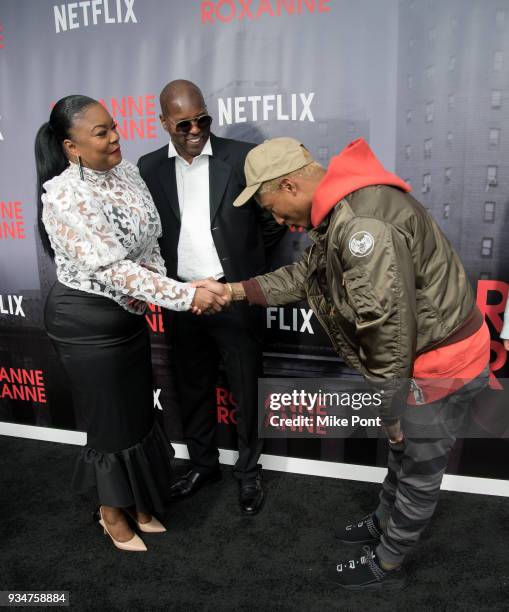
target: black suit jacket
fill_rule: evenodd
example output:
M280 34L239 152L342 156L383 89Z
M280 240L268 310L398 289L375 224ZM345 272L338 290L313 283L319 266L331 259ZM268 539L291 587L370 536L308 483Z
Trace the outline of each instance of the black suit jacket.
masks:
M209 160L210 220L213 240L227 280L234 283L266 272L266 248L273 246L282 236L286 228L278 225L270 214L266 213L252 200L237 209L232 203L245 186L244 163L247 153L256 145L249 143L217 137L211 134L212 155ZM161 252L166 264L168 277L176 278L178 262L177 251L181 225L175 169L175 158L168 158L168 145L140 158L138 162L140 173L147 185L160 215L163 233L160 242Z

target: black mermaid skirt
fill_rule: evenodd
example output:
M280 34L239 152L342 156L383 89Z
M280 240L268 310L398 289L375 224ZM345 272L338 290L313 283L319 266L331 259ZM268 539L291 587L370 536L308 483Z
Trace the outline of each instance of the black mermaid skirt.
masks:
M70 383L74 407L78 422L87 431L87 444L78 455L72 482L74 491L85 493L95 490L97 501L102 505L121 507L135 506L138 511L163 513L171 476L171 460L174 453L154 415L151 357L148 329L144 317L130 313L109 298L73 289L56 282L48 296L45 312L46 329L56 348Z

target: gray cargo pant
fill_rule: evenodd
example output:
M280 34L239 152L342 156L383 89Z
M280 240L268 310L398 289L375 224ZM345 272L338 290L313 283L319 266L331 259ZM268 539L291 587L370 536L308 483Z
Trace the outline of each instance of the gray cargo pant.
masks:
M431 518L437 504L442 480L452 448L467 424L471 413L470 406L473 399L488 383L488 367L478 377L447 397L431 404L416 406L408 406L401 420L402 429L406 438L400 443L390 446L387 475L382 486L379 505L375 513L380 522L387 523L375 554L382 560L391 564L400 564L405 556L417 541Z

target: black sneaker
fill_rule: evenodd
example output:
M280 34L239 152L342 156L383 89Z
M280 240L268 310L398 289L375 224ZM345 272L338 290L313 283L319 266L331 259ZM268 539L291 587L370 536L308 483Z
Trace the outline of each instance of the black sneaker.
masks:
M337 564L333 570L327 572L329 578L334 582L346 589L354 591L397 590L404 588L406 581L406 572L401 566L393 570L383 570L375 553L369 546L364 546L364 555L357 558L344 561Z
M335 537L339 539L343 543L353 544L372 543L378 542L382 534L382 530L375 514L370 514L359 520L359 522L351 524L338 528L335 533Z

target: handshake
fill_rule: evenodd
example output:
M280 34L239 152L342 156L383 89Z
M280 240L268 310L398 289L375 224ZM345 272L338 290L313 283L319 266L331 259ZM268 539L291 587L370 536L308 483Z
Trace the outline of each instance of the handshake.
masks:
M242 285L235 283L235 292L230 284L221 283L211 278L190 282L191 286L197 288L191 306L191 311L196 315L217 313L228 307L234 299L244 299L244 294Z

